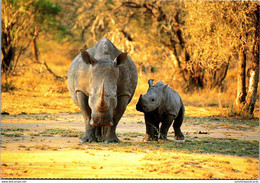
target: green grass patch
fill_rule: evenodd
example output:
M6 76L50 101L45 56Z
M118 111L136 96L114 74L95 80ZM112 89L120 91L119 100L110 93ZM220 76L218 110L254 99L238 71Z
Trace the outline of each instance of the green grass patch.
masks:
M127 138L125 137L131 138L132 136L132 138L140 136L144 136L145 134L144 133L134 132L128 132L126 133L117 133L117 136L119 137L123 137Z
M242 156L259 157L259 142L257 141L244 141L235 139L217 138L201 138L200 140L188 141L187 141L183 143L174 143L170 142L164 143L163 144L159 146L164 149L170 149L185 150L195 152L210 153L214 153L225 154Z
M12 134L8 133L1 132L1 136L2 135L6 137L22 137L23 135L24 134L16 133L10 133Z
M22 133L20 132L29 131L29 129L19 128L9 128L7 129L1 128L1 135L5 136L6 137L22 137L23 135L24 134L20 134ZM15 133L10 133L10 132L14 132Z
M115 143L107 144L102 143L102 146L100 146L100 143L94 143L88 144L88 148L92 148L96 149L97 148L106 149L110 150L117 149L117 151L132 152L146 152L147 150L152 151L160 150L161 151L170 151L174 150L187 152L198 153L213 153L220 154L233 155L250 157L259 158L259 141L245 141L234 139L226 138L228 139L222 138L206 138L201 138L198 140L191 140L187 137L185 142L162 141L140 142L131 142L122 140L119 144Z
M15 128L7 129L1 128L1 132L13 132L16 131L14 132L20 131L18 132L31 131L28 129L19 128Z
M193 117L185 116L184 123L186 123L192 125L201 125L212 130L213 129L222 128L226 129L241 130L245 130L255 128L253 127L259 126L259 120L258 118L248 119L231 117L227 118L219 117Z
M57 128L55 129L47 129L40 133L41 136L50 136L59 135L63 137L80 137L84 135L84 132L77 131L73 130L61 129Z

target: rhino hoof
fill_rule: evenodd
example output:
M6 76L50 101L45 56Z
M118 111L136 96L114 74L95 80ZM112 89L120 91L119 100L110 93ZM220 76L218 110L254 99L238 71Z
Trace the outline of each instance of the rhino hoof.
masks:
M175 136L175 140L184 140L184 136L182 135L178 136Z
M97 140L90 138L81 138L80 141L82 143L87 142L91 143L92 142L96 142Z
M82 143L86 142L88 141L84 139L80 139L79 142Z
M161 142L166 141L170 141L166 138L159 138L158 142L159 141Z
M112 143L120 143L120 141L117 137L116 139L112 139L106 140L103 142L107 144Z

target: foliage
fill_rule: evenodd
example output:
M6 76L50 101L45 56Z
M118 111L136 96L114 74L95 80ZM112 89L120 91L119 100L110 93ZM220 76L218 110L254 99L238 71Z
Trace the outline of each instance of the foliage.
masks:
M2 15L1 19L2 25L2 46L1 48L3 57L2 58L2 71L5 73L12 70L15 70L17 63L19 60L22 53L28 48L30 44L32 39L36 38L40 32L45 32L47 36L52 36L54 37L60 34L65 32L65 28L55 19L60 11L60 7L49 0L26 1L26 0L15 1L9 0L4 0L2 3Z
M1 83L1 91L3 92L7 92L12 91L16 89L15 85L14 87L13 85L10 81L9 83L7 82L3 83Z
M253 36L256 31L253 25L255 20L251 15L258 2L202 2L188 1L184 2L174 1L119 1L93 0L87 3L79 0L77 12L78 17L76 22L75 27L82 30L81 37L89 47L101 38L107 36L120 47L124 50L130 53L138 55L136 60L140 67L144 68L148 65L158 65L162 70L170 66L178 75L174 74L171 78L176 79L180 77L186 82L185 86L187 90L192 90L199 87L203 88L208 86L212 88L222 86L231 62L234 66L241 43L246 41L248 50L248 54L252 54L252 44L254 40Z

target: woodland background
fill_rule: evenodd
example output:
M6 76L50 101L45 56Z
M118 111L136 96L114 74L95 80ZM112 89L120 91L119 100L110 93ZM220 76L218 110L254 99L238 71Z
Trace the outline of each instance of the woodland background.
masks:
M180 93L186 106L199 107L207 107L207 111L211 109L213 115L228 116L259 117L259 93L258 89L259 77L259 2L253 1L148 1L76 0L3 0L1 22L1 112L11 114L53 113L66 112L78 112L79 110L70 98L67 86L67 72L70 64L81 48L85 45L89 48L102 38L107 37L121 50L127 52L137 66L139 78L137 90L132 102L127 109L128 113L135 112L135 105L140 94L146 92L148 79L162 80ZM188 114L191 114L191 110L187 110Z

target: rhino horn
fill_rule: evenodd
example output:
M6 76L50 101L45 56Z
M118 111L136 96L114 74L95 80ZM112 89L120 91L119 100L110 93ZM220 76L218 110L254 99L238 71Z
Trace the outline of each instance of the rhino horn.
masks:
M150 88L151 86L152 88L153 84L154 79L149 79L148 82Z
M98 111L103 112L107 112L108 111L108 107L105 101L105 90L104 83L103 81L102 87L101 98L100 102L98 106Z

